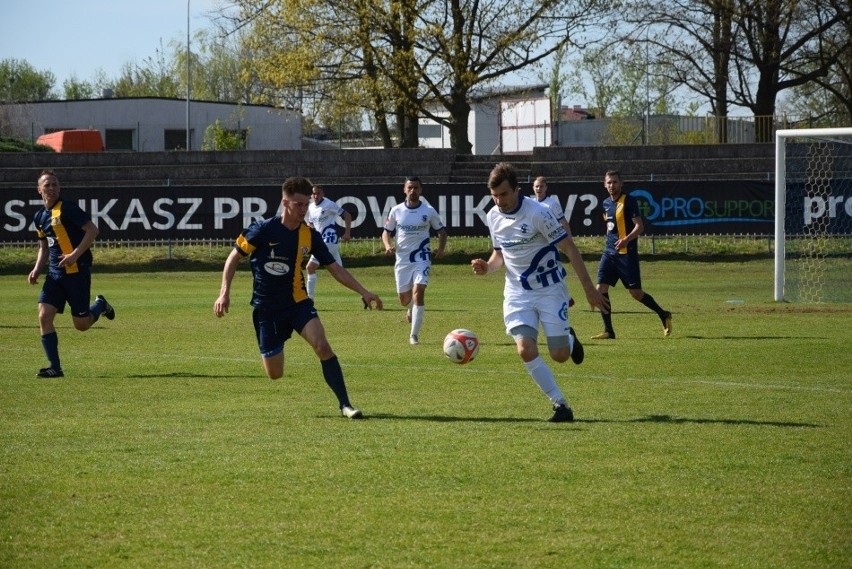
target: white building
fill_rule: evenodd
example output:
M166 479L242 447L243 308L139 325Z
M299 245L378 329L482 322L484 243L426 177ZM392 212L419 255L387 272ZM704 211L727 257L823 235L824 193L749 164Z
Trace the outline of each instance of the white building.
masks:
M551 144L552 123L550 98L544 93L548 85L536 85L527 87L512 87L492 90L471 96L471 111L468 118L468 131L473 148L471 153L481 155L523 153L531 153L534 147L547 146ZM419 122L419 144L426 148L451 148L449 130L432 119L421 118ZM442 107L434 112L439 116L449 116L448 112Z
M185 149L187 144L186 126L189 122L189 141L191 150L201 150L208 128L218 121L220 128L240 134L244 138L246 150L288 150L301 149L301 116L293 111L262 105L241 105L225 103L175 99L146 97L142 98L108 98L89 100L49 101L0 105L0 118L12 135L25 140L60 130L79 129L99 129L107 151L157 151Z

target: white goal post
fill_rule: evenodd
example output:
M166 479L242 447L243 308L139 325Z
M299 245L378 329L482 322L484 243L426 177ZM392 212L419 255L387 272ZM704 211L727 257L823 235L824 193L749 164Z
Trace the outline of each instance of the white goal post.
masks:
M777 130L775 141L775 238L774 301L814 302L850 301L852 254L849 247L852 242L852 127L840 128Z

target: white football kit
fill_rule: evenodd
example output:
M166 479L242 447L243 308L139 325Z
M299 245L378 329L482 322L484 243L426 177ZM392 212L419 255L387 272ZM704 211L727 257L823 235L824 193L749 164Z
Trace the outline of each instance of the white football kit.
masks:
M422 200L417 207L411 208L404 202L393 207L390 211L383 228L395 236L396 245L395 278L398 293L409 291L416 284L428 285L429 271L431 264L430 229L437 231L444 229L443 222L435 209Z
M536 197L532 197L533 201L537 201L541 205L547 207L555 217L557 221L561 221L564 217L564 213L560 203L555 195L550 195L545 197L545 199L539 202Z
M321 234L323 240L326 244L329 251L335 258L336 262L341 265L343 264L339 251L339 246L340 238L338 233L336 219L344 214L345 210L335 202L329 199L324 197L318 206L310 201L305 221L308 223ZM309 263L319 264L315 257L311 256Z
M504 260L505 276L503 312L507 333L519 326L527 326L537 330L540 322L547 337L567 336L570 325L568 314L569 295L566 285L566 271L561 263L556 243L567 237L567 233L549 209L533 199L519 195L519 205L513 212L503 213L495 206L489 210L487 217L493 248L501 252Z

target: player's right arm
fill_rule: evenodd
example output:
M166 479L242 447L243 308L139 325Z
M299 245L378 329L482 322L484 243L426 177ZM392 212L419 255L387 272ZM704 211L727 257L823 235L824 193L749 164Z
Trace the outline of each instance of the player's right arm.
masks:
M46 238L44 239L39 239L39 249L36 261L34 267L28 276L28 282L32 285L37 283L39 275L41 274L49 259L49 246Z
M230 294L231 284L243 255L235 248L230 253L225 263L222 275L222 281L220 293L214 304L214 314L218 317L222 317L228 312L230 304Z
M471 260L471 264L474 274L483 276L502 267L504 263L504 259L501 251L497 249L494 249L488 261L480 258Z
M385 228L382 233L382 241L385 248L386 255L390 256L395 254L395 250L394 246L391 241L391 236L390 232Z

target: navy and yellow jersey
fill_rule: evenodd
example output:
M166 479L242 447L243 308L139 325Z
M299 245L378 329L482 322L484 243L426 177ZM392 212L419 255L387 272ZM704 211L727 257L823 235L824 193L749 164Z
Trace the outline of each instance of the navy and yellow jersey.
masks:
M75 203L59 200L49 209L42 207L35 215L33 221L37 234L38 239L47 241L49 253L49 274L56 276L78 273L81 267L91 267L93 258L90 248L86 250L75 263L65 267L59 267L60 257L71 253L79 244L85 234L84 227L92 218Z
M619 239L623 239L632 231L635 226L633 219L640 216L637 199L623 192L615 202L608 196L603 202L603 215L606 226L606 240L605 253L616 253L615 244ZM638 254L638 240L633 240L618 250L618 254Z
M250 304L256 308L264 308L275 309L286 308L309 298L306 291L303 267L313 254L322 266L334 263L335 259L329 251L320 234L303 223L293 231L282 224L279 217L252 222L238 237L235 246L242 255L249 256L253 277L253 294Z

